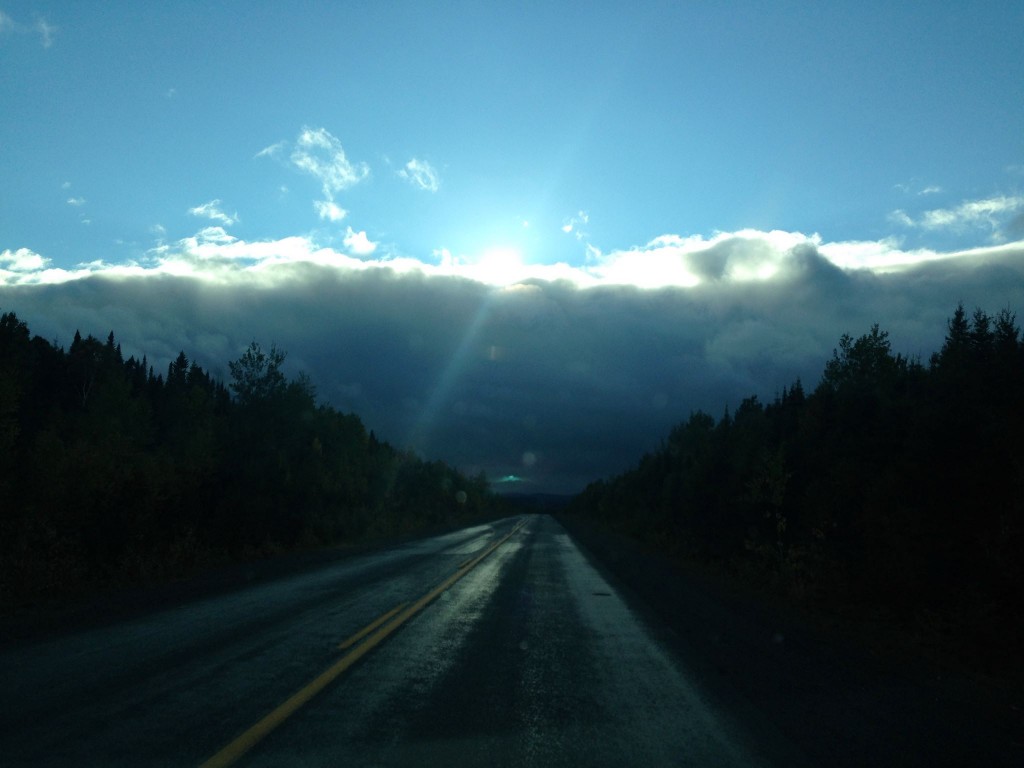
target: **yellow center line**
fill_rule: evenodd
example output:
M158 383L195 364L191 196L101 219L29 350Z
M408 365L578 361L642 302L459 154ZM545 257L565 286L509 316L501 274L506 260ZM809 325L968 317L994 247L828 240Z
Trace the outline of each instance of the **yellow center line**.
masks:
M371 632L406 607L409 603L405 602L400 604L376 619L368 625L337 646L337 650L344 650L356 644Z
M469 572L492 552L522 528L526 521L522 519L510 532L410 606L402 610L402 604L376 620L366 628L341 645L347 647L365 637L365 641L355 647L255 724L207 760L200 764L200 768L224 768L232 765L280 725L289 717L428 604ZM397 613L397 617L388 622Z

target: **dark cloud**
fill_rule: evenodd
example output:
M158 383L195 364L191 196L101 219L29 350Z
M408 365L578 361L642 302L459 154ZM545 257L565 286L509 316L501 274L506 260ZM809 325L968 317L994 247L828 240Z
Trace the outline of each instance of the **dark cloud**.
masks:
M160 275L117 277L99 275L57 284L0 287L0 309L15 311L36 333L66 345L76 330L101 337L114 330L126 354L145 355L162 371L180 349L223 379L228 365L252 339L287 350L289 372L308 371L324 400L357 414L382 437L495 479L514 474L527 480L520 488L573 492L592 479L625 469L695 408L717 415L750 394L769 400L797 377L813 387L841 333L863 334L876 322L889 331L896 351L925 358L941 344L946 320L958 301L995 311L1007 305L1024 312L1024 250L1005 249L980 257L930 261L891 275L837 268L810 243L785 251L771 280L727 279L737 269L770 261L761 244L737 242L701 253L690 266L707 280L696 288L577 287L569 282L531 280L502 290L463 278L377 268L351 270L310 263L280 264L230 281Z

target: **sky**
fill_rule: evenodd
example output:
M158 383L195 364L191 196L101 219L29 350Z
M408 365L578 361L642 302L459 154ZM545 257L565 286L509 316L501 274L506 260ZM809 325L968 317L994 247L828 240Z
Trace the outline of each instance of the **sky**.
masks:
M720 414L751 394L768 401L798 377L813 387L841 334L888 329L895 350L928 361L956 304L1024 312L1024 2L642 3L270 3L0 2L0 311L14 311L34 332L66 346L76 330L103 338L113 329L124 350L164 367L181 350L221 378L251 340L285 349L289 373L308 372L325 402L356 414L384 440L486 475L503 490L574 492L593 479L625 470L694 409Z

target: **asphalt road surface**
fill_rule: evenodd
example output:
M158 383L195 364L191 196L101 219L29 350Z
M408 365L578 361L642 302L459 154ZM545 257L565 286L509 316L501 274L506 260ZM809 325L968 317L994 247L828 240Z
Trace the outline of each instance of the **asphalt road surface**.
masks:
M7 647L0 652L0 765L487 766L736 766L817 764L815 757L744 702L715 692L671 632L660 625L549 516L523 516L347 558L310 571L105 626Z

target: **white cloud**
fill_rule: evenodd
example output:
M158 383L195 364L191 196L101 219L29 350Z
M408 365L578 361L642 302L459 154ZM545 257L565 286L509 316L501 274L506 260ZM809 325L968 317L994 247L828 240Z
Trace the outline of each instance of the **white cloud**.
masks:
M424 191L437 192L440 186L440 178L436 170L426 161L413 158L401 170L397 171L397 175L406 180L414 186Z
M498 288L534 281L560 281L578 288L625 286L633 288L693 290L779 284L811 268L834 275L859 273L881 275L909 272L931 262L974 263L1021 252L1023 242L956 251L902 248L897 237L873 241L825 242L820 235L783 231L744 230L705 236L661 235L642 246L605 252L588 243L583 265L533 263L508 249L493 249L477 255L454 254L446 248L436 249L427 260L378 254L378 245L365 232L346 227L342 251L320 246L312 236L297 236L265 241L246 241L229 234L222 225L211 225L186 238L165 244L166 229L153 225L157 243L143 262L99 267L79 265L75 270L48 270L48 261L26 249L4 252L5 273L0 283L63 282L94 274L119 274L128 267L144 274L190 275L225 282L285 265L313 264L346 270L384 269L399 273L417 272L427 277L457 277ZM809 262L807 253L816 254Z
M943 192L944 190L941 186L932 184L930 185L922 185L918 180L906 183L897 183L893 187L904 194L919 196L924 196L936 194Z
M973 227L998 229L1005 215L1014 213L1024 207L1024 196L1001 196L965 202L955 208L929 210L918 221L916 225L926 229L949 229L960 230Z
M577 240L583 240L589 235L580 229L581 225L589 224L589 213L581 210L571 217L565 220L561 228L562 231L567 234L573 234Z
M217 226L205 227L195 237L196 242L203 244L209 244L224 245L236 242L239 240L226 232L222 227Z
M0 253L0 273L6 271L22 273L39 271L45 269L50 260L27 248L20 248L16 251L6 250Z
M347 215L347 211L341 208L332 201L314 201L314 208L321 219L333 222L342 221Z
M226 226L230 226L238 222L238 218L237 213L229 215L221 210L221 200L215 199L201 205L189 209L188 213L194 216L206 218L222 223Z
M80 197L72 197L67 199L67 204L74 206L79 207L85 204L86 200Z
M376 250L377 244L369 240L365 231L356 232L349 226L343 242L346 248L352 253L358 256L368 256Z
M999 242L1006 239L1004 228L1014 220L1024 208L1024 196L1020 195L1015 196L1003 195L997 197L967 201L953 208L938 208L925 212L915 219L902 210L893 211L889 216L890 220L907 227L914 227L931 231L944 231L962 232L971 229L987 229L991 232L993 241Z
M902 209L897 209L888 214L888 220L895 224L906 227L913 227L915 223L913 219Z
M263 156L272 157L277 156L287 145L287 141L279 141L264 148L255 154L253 158L265 157Z
M325 198L332 202L336 193L352 186L367 178L370 172L369 166L364 163L351 163L347 158L340 141L325 129L304 127L301 132L290 155L291 163L301 170L313 176L321 182Z

